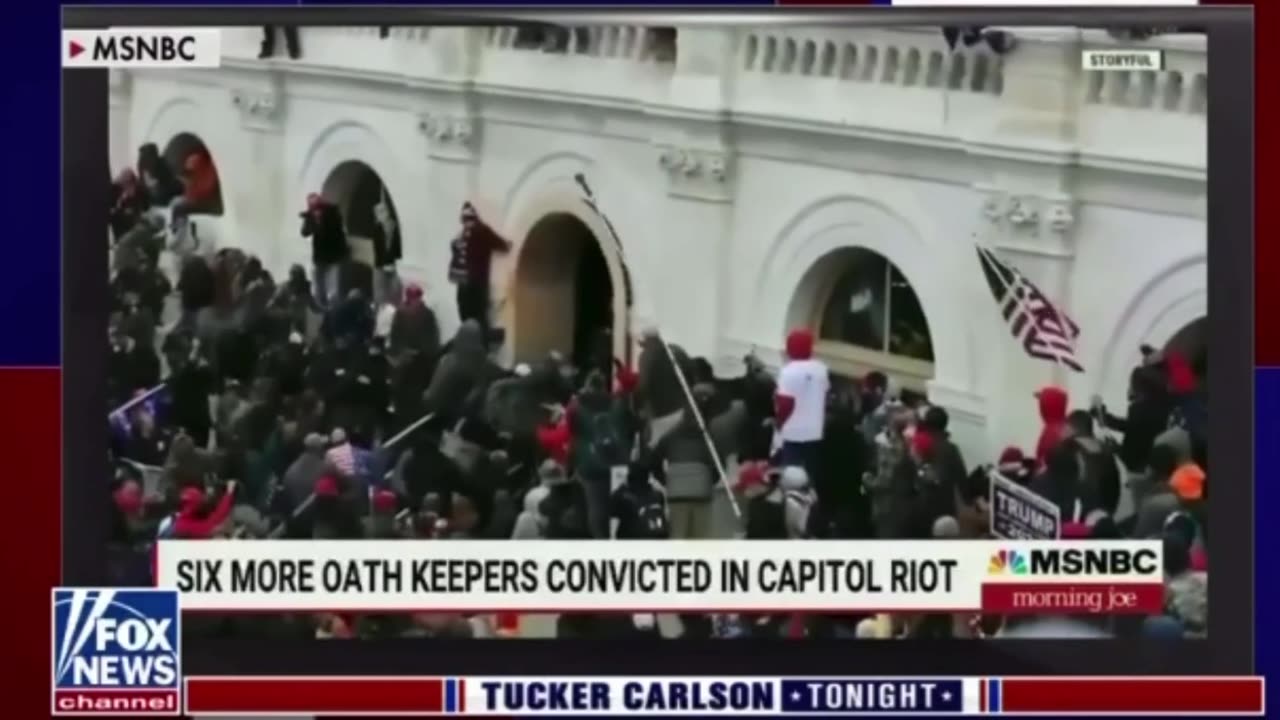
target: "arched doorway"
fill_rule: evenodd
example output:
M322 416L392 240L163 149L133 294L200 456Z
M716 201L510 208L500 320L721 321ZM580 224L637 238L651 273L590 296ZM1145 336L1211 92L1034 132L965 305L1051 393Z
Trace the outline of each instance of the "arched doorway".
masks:
M1175 351L1182 355L1190 364L1198 380L1203 380L1207 375L1208 352L1208 334L1207 317L1201 317L1184 326L1169 339L1163 348L1163 352Z
M810 272L805 284L808 296L806 316L818 339L817 352L838 376L858 378L871 371L880 371L892 377L905 390L925 394L925 385L934 375L933 339L923 307L912 285L898 267L884 256L866 248L852 247L837 250L823 257Z
M598 240L587 226L571 214L554 212L535 223L520 249L515 268L513 353L516 361L536 361L554 350L571 358L576 366L585 367L597 361L603 333L612 332L614 292L608 265Z
M388 230L380 225L376 207L385 203L392 226L398 227L399 220L394 203L381 177L368 165L360 161L351 160L341 163L330 172L322 187L322 195L338 206L341 212L354 259L371 266L375 262L374 237L385 237Z
M172 137L164 147L162 154L166 162L172 169L176 177L182 178L187 182L186 162L194 155L202 155L208 159L209 168L213 175L212 189L206 202L202 203L194 212L198 214L221 216L224 208L215 160L201 139L193 133L183 132Z

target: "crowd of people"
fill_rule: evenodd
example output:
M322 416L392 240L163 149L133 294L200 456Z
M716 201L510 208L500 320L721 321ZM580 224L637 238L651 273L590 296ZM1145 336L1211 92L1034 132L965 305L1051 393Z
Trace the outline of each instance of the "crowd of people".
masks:
M556 352L539 362L504 368L493 359L503 336L489 325L489 257L511 247L466 204L443 280L456 284L460 328L447 342L420 286L398 281L399 231L384 211L375 241L376 269L353 260L339 204L318 194L307 197L298 242L311 242L313 268L294 265L279 282L258 258L238 250L183 243L178 207L190 208L200 162L177 174L145 145L137 168L121 173L114 183L110 395L114 582L150 584L150 547L163 538L643 539L945 539L988 536L990 475L999 474L1058 505L1066 538L1160 538L1169 581L1166 615L1132 622L1067 619L1091 633L1197 635L1205 632L1207 454L1203 360L1146 348L1130 379L1130 402L1123 416L1095 401L1079 408L1060 387L1035 392L1044 426L1035 448L1008 447L992 464L966 457L948 435L948 413L876 371L849 383L833 377L814 353L814 336L804 328L790 332L777 376L756 357L746 357L741 376L726 379L651 328L644 332L634 362L614 357L608 329L575 364ZM684 617L678 620L684 634L874 637L973 637L1018 633L1028 620L958 616ZM326 637L386 635L484 635L495 629L492 619L442 615L355 617L329 614L317 617L202 618L188 622L188 632L298 633ZM654 622L573 614L559 618L561 636L657 633ZM738 527L716 528L715 505L737 507ZM176 283L161 266L166 252L176 256ZM511 632L514 620L500 616L497 631Z

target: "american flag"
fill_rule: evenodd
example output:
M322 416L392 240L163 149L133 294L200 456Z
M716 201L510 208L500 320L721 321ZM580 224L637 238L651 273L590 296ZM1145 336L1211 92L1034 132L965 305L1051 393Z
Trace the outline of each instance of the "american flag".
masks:
M977 252L990 290L1013 337L1021 342L1023 349L1029 356L1058 363L1078 372L1083 372L1083 368L1075 356L1074 347L1081 330L1064 312L1053 304L1038 287L1013 267L1000 259L990 250L979 246Z

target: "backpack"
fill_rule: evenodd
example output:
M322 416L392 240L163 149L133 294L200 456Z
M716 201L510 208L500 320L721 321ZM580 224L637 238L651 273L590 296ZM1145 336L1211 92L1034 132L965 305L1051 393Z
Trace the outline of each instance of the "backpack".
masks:
M609 410L592 413L588 421L588 425L591 439L590 446L590 453L595 461L602 465L611 465L626 459L622 447L622 441L613 412Z
M665 504L660 496L645 499L638 497L633 493L628 493L635 506L635 514L630 523L630 537L636 539L667 539L670 535L669 520Z

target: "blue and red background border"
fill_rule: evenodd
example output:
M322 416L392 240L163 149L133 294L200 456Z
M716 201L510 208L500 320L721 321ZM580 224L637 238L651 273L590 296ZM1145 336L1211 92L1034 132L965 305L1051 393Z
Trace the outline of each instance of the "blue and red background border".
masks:
M7 594L5 601L7 655L12 661L3 676L7 708L17 717L43 717L48 709L49 630L43 619L49 617L49 588L58 583L60 558L62 424L61 353L61 253L93 248L107 238L60 238L60 59L60 5L29 1L6 6L6 42L0 45L0 55L9 71L0 76L0 93L7 99L0 121L7 142L3 189L4 238L9 249L0 265L0 303L5 324L0 330L0 442L3 446L0 483L6 489L5 522L0 523L0 569ZM1273 278L1280 267L1277 216L1261 209L1256 216L1255 248L1255 511L1258 549L1276 546L1275 512L1280 506L1274 475L1280 463L1280 324L1266 308L1280 308L1280 283ZM1280 657L1276 647L1278 597L1274 570L1261 565L1269 553L1256 553L1257 672L1268 676ZM1275 171L1280 140L1271 129L1277 94L1264 92L1256 94L1256 207L1275 207ZM1266 42L1280 10L1257 3L1257 87L1267 87L1278 52ZM753 7L774 5L773 0L704 1L696 4ZM1246 429L1249 418L1216 419ZM555 5L596 4L586 0L563 0ZM302 0L299 5L353 4ZM823 5L888 3L810 2ZM234 4L284 4L240 0ZM187 4L171 0L164 5Z

